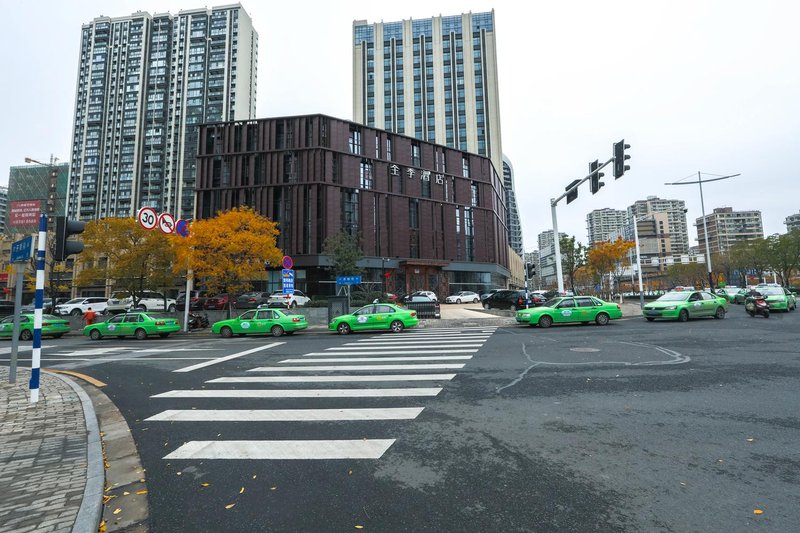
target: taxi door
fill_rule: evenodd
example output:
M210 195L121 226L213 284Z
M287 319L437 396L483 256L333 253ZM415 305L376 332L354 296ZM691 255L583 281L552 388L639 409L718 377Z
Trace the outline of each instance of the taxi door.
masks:
M140 315L136 314L131 315L125 315L122 323L120 327L121 333L117 334L120 335L130 336L134 335L140 321L142 320Z
M256 311L248 311L240 315L234 328L234 333L245 334L259 333L260 331L257 325L256 315Z
M598 307L593 299L587 296L588 297L576 297L575 300L576 304L575 315L575 321L586 322L594 320Z
M265 333L269 332L276 321L276 313L271 310L259 310L256 315L255 326L259 333Z
M355 315L356 319L352 325L352 329L355 330L367 329L373 327L375 323L375 305L367 305L356 311Z
M391 316L394 311L392 308L386 305L375 305L375 314L373 314L373 318L372 327L374 328L389 329L392 316Z
M717 300L715 296L711 294L706 292L702 292L701 295L703 299L703 312L704 316L711 316L715 315L718 304Z
M104 333L101 328L101 332L105 335L125 335L124 330L122 327L125 315L122 314L115 316L108 320L105 324L100 326L105 328Z
M704 308L703 300L702 296L700 292L693 292L689 297L687 301L688 305L687 309L691 317L696 317L705 316L707 313Z
M554 322L559 323L564 323L579 320L577 317L577 310L575 302L573 298L565 298L557 305L554 317Z

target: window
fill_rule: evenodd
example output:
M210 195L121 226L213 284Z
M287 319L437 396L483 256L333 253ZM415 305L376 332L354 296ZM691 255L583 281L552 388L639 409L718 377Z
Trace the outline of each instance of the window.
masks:
M267 320L272 320L277 318L274 311L268 310L262 310L257 312L257 317L258 319Z
M409 228L419 229L419 199L409 199Z
M473 181L471 184L471 205L476 207L480 205L479 184Z
M462 155L462 175L467 178L470 177L470 170L469 159L466 155Z
M558 304L557 308L561 309L564 308L572 308L576 307L575 302L572 298L563 300Z
M361 132L358 126L351 126L350 129L349 143L349 147L350 153L355 154L360 154L362 149L361 140Z
M241 321L242 320L251 320L255 319L256 315L256 311L248 311L240 316Z
M412 165L417 166L421 166L420 147L418 143L412 143L411 147L411 151Z
M367 160L362 160L360 166L360 187L363 189L373 189L373 166L371 162Z
M393 158L392 141L391 137L387 137L386 142L386 158L391 161Z
M577 298L576 300L578 308L579 307L593 307L595 304L593 300L590 298L586 297L584 298Z

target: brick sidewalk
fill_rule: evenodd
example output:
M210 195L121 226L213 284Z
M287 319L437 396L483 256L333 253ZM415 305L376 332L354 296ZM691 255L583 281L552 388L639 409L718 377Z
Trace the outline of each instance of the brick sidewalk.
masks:
M82 402L77 392L63 378L43 372L41 378L39 403L33 404L29 402L29 388L30 370L19 367L15 385L8 382L9 367L0 367L0 532L32 532L71 531L77 520L87 482L88 465L87 461L88 435Z

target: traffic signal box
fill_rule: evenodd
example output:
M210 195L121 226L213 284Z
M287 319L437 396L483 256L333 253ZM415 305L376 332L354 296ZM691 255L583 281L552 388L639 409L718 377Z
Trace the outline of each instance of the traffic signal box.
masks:
M625 144L624 139L613 145L614 157L614 175L615 179L621 178L626 170L630 170L630 166L625 164L626 160L630 159L630 155L625 154L625 150L631 147L629 144Z
M85 226L85 222L65 219L67 217L60 216L56 217L55 240L55 246L54 261L64 261L70 255L77 254L83 251L84 247L82 242L69 240L69 236L83 233Z
M590 183L590 189L593 194L597 193L605 184L599 180L604 176L604 173L597 171L600 161L596 160L590 163L590 172L591 176Z

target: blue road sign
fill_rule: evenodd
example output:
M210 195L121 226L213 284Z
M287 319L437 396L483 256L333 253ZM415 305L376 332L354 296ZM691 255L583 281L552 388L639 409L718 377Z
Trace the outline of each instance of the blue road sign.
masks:
M33 240L32 236L29 236L17 241L12 244L11 253L11 262L26 262L32 258L33 246L32 242Z
M295 274L294 270L288 269L282 269L282 290L284 294L292 294L295 290L294 286Z
M336 281L336 285L357 285L361 284L361 276L337 276Z
M189 233L188 222L184 219L179 219L176 224L175 231L177 234L183 237L188 237Z

